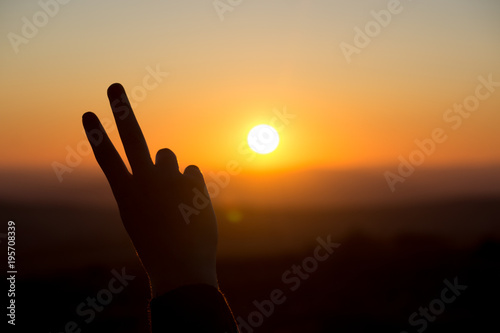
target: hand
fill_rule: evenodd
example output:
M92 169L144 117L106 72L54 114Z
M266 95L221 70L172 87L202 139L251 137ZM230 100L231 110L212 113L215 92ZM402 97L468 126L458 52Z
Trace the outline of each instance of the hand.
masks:
M88 112L83 115L83 125L97 161L106 176L118 205L122 221L142 263L150 279L154 297L181 286L191 284L208 284L218 288L216 270L217 224L215 216L202 174L196 166L188 166L181 175L175 154L168 149L159 149L154 165L145 140L131 107L123 87L119 84L113 84L108 89L108 96L120 136L132 170L130 174L95 114ZM193 198L201 193L205 204L197 209L193 207ZM191 207L188 214L181 212L181 207Z

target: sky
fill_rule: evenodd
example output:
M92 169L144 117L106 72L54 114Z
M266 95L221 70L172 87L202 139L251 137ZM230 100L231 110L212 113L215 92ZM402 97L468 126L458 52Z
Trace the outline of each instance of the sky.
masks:
M110 137L123 154L106 95L107 86L119 81L126 89L153 155L161 148L168 147L176 153L181 167L196 163L203 170L224 170L234 160L247 172L261 174L315 170L346 170L380 168L396 173L401 158L417 162L423 168L490 167L500 164L500 61L500 2L495 0L333 1L279 0L227 1L119 1L75 0L67 1L2 1L0 5L1 55L0 169L4 178L13 170L44 171L56 184L59 179L53 165L64 165L78 171L61 175L65 180L86 173L98 174L98 165L89 153L81 122L83 112L92 111L109 124ZM251 154L245 142L248 132L254 125L275 124L280 134L280 147L270 155ZM456 112L453 105L465 104L471 111Z

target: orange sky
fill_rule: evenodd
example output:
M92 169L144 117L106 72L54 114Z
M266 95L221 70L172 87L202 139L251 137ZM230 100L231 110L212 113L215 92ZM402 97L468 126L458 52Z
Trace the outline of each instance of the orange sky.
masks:
M363 28L375 20L371 11L387 11L389 1L354 2L350 1L247 1L224 13L222 22L212 2L188 1L84 1L58 5L57 12L25 43L14 46L8 33L22 37L26 20L31 22L42 9L36 1L1 3L0 28L6 37L2 39L0 94L2 102L0 121L0 169L23 168L50 169L53 162L66 163L67 147L76 151L85 138L81 124L81 114L91 109L101 118L113 119L106 96L106 87L114 82L121 82L128 92L152 153L166 146L175 151L182 167L192 163L209 170L223 169L228 161L236 160L249 171L365 168L397 165L399 155L406 157L416 149L415 140L429 138L434 128L443 128L449 138L425 159L425 167L472 165L487 166L500 163L500 111L500 87L496 88L456 130L443 117L447 110L476 92L479 75L500 83L500 3L496 1L401 1L398 11L370 42L347 61L340 43L355 45L355 27ZM274 153L248 161L240 146L252 126L270 121L285 109L290 116L280 130L281 144ZM91 155L83 154L77 168L97 170L97 164ZM117 132L113 131L110 136L120 148Z

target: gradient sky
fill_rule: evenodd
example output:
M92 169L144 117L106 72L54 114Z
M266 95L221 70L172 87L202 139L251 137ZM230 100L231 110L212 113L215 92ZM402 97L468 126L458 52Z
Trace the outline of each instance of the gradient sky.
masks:
M54 161L65 163L67 146L74 148L85 139L80 116L90 109L102 119L112 119L105 89L113 82L121 82L129 94L139 93L149 67L170 73L142 99L137 97L135 110L153 155L159 148L168 147L175 151L182 166L194 163L203 168L221 169L231 160L237 160L252 170L345 169L397 165L399 155L407 156L416 148L414 140L428 138L436 127L444 128L449 137L425 162L425 166L491 165L500 163L500 87L455 131L442 119L445 111L475 92L480 75L500 81L500 2L495 0L467 1L463 0L417 1L401 0L402 9L380 33L348 63L340 48L342 42L353 44L356 26L362 29L372 20L371 11L386 9L389 1L352 1L260 0L244 1L220 18L211 1L121 1L73 0L59 8L57 13L15 52L7 34L12 33L22 36L23 16L33 23L33 15L42 10L37 1L2 1L0 5L1 55L0 169L29 168L49 170ZM294 116L281 130L281 146L273 153L249 162L238 148L253 125L270 122L278 109ZM97 170L97 164L92 156L85 155L79 168ZM121 150L116 130L110 135Z

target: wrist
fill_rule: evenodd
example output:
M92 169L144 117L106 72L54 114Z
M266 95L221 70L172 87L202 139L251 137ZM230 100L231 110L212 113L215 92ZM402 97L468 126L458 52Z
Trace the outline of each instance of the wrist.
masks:
M151 295L154 298L162 295L178 288L189 285L208 285L212 286L218 290L218 283L216 274L214 272L209 274L148 274L149 280L150 285Z

